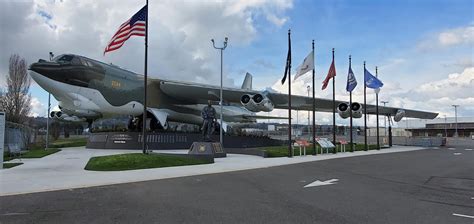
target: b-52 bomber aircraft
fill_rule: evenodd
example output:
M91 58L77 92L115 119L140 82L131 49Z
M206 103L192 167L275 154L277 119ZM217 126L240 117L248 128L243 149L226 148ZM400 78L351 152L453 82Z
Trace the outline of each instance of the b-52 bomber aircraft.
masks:
M37 62L30 65L29 74L39 85L54 96L59 103L60 111L52 111L51 116L59 119L75 121L87 121L90 125L95 119L120 115L129 115L139 119L143 113L143 90L144 76L120 68L114 65L104 63L82 56L70 54L63 54L50 61L41 59ZM210 85L182 82L151 78L148 82L148 108L149 128L153 130L160 129L168 129L168 121L202 125L200 113L208 100L219 101L219 87ZM269 90L261 91L252 90L252 76L247 73L241 88L223 88L224 103L223 110L223 130L227 129L227 125L242 123L255 123L257 119L283 119L280 117L274 117L257 115L256 112L269 112L275 109L288 109L288 95ZM439 114L421 111L379 106L379 114L392 117L395 121L399 121L404 117L408 117L424 119L433 119ZM355 102L350 105L344 101L336 101L338 114L343 118L349 117L351 109L354 118L361 118L363 111L363 107L367 106L367 114L375 114L376 109L375 105L365 105ZM292 95L292 109L312 111L312 97ZM316 111L333 112L333 100L316 98Z

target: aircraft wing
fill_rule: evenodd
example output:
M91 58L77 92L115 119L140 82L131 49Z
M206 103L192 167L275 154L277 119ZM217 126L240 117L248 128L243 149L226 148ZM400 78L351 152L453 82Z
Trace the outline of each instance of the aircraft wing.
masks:
M437 117L438 113L406 109L404 108L385 107L379 105L379 114L384 115L395 116L398 110L403 109L405 112L405 117L424 119L433 119ZM296 95L292 95L292 109L299 110L312 110L312 97L300 96ZM275 106L275 108L284 109L288 109L288 95L279 93L271 93L267 96L271 99ZM327 112L332 112L333 108L333 101L330 99L315 98L316 111ZM376 105L367 104L367 114L376 114ZM336 100L336 107L341 103L347 103L347 101ZM359 102L363 108L364 104Z
M220 87L201 84L180 82L160 80L159 87L163 92L169 96L178 100L183 104L207 104L207 100L219 101L220 91ZM240 106L240 98L245 94L256 94L260 92L256 91L243 89L228 88L224 87L223 90L224 101L230 103L238 103Z
M186 103L193 104L206 104L208 99L209 100L219 101L220 90L219 87L210 85L161 80L159 80L159 87L163 93L174 99L179 100L180 104ZM259 93L269 98L276 109L288 109L288 95L280 93L264 91L263 92L245 89L227 88L223 88L223 98L226 103L241 105L240 100L243 95L248 94L254 95ZM433 119L437 117L438 113L436 113L399 108L379 106L379 114L394 116L399 109L405 110L405 117L425 119ZM312 109L312 98L304 96L294 95L292 97L292 109L311 111ZM330 99L315 98L316 111L327 112L332 112L333 108L333 101ZM376 114L376 105L367 105L367 114ZM344 101L336 100L336 107L341 103L348 102Z

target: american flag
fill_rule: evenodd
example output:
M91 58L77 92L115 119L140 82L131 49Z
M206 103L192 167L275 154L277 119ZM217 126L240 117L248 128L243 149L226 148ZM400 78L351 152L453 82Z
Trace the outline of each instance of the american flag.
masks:
M120 48L125 42L127 40L132 36L145 36L146 32L147 11L147 7L146 5L141 9L128 20L121 25L118 30L111 39L108 44L104 51L104 55L107 52L113 51Z

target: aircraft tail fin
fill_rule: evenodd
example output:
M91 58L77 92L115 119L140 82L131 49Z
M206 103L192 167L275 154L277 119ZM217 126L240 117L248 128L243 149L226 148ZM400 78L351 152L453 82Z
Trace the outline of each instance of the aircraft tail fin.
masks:
M241 88L242 89L252 90L252 76L251 74L247 72Z

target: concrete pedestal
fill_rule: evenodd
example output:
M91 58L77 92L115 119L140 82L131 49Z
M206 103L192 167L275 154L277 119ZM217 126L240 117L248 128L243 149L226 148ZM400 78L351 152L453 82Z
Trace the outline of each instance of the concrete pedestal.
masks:
M213 155L214 158L217 158L226 157L226 153L223 148L219 142L193 142L188 152L188 154L201 155Z

